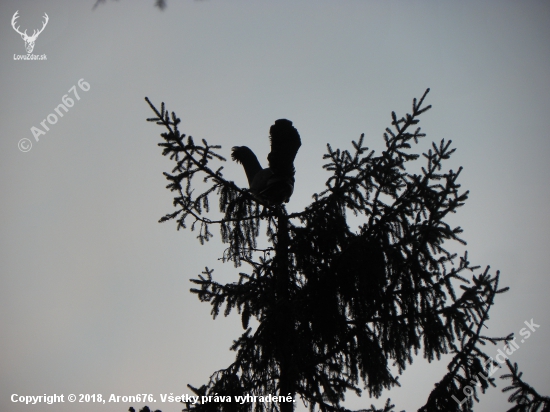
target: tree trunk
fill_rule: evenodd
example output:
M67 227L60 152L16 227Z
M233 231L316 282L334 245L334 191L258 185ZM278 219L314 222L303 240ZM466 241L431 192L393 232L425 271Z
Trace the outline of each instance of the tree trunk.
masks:
M296 379L293 358L294 337L295 333L295 322L291 307L291 298L290 294L291 284L291 278L289 268L289 255L288 251L290 241L289 237L288 220L284 207L280 207L278 214L278 225L275 249L276 254L275 258L276 293L277 341L277 353L280 371L279 384L279 391L278 395L285 396L291 395L293 400L296 393ZM281 412L292 412L294 409L294 402L282 402L279 404Z

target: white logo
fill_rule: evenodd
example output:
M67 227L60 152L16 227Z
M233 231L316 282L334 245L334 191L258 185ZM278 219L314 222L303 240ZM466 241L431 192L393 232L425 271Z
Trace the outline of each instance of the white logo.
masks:
M16 21L18 17L18 10L17 12L13 15L12 22L12 26L16 32L20 34L22 38L25 42L25 46L28 54L32 53L36 40L39 34L43 31L47 24L49 19L48 15L44 12L45 21L42 28L39 30L34 30L33 35L29 37L26 33L27 30L24 32L19 31L19 26L15 27Z

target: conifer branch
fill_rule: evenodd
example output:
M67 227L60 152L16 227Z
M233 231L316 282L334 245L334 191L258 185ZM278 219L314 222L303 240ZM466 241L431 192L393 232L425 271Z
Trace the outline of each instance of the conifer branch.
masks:
M201 244L212 237L209 227L214 224L220 227L222 241L229 244L221 260L230 260L237 266L245 262L250 272L240 272L236 281L223 284L213 280L213 271L207 267L193 282L192 291L199 300L211 304L211 316L228 315L234 310L239 314L244 331L230 348L237 353L231 366L213 373L206 385L191 390L202 396L227 395L234 396L276 394L283 390L300 399L312 410L327 412L351 412L341 405L348 390L360 395L364 386L370 397L379 397L383 390L399 385L398 377L422 348L424 358L431 361L449 353L453 354L447 373L432 392L421 411L469 411L478 397L477 386L484 392L495 380L483 374L484 364L489 358L482 348L487 342L509 341L511 337L489 337L481 334L496 295L507 290L498 288L499 272L491 276L488 267L477 276L473 273L480 268L469 263L467 253L460 257L448 251L446 242L466 243L460 236L462 229L448 225L446 218L464 204L468 197L468 191L461 191L458 179L462 169L443 172L443 165L455 152L451 141L441 140L424 153L416 154L413 148L425 135L417 125L419 116L432 107L424 104L429 88L420 99L414 99L411 112L400 118L392 111L391 126L384 132L385 149L378 155L364 145L364 135L351 143L352 150L342 150L328 145L323 168L331 173L322 192L313 195L314 201L301 212L287 214L284 207L261 207L248 193L223 177L221 168L210 168L209 161L226 161L217 151L220 147L206 143L198 144L178 131L179 118L173 113L169 115L163 103L159 111L146 99L157 117L149 119L169 130L162 135L163 154L177 163L171 174L165 173L169 189L177 194L174 200L175 211L160 220L176 219L178 227L197 226ZM201 412L253 411L257 412L292 411L293 405L283 403L243 403L207 402L188 406L186 411ZM472 380L479 381L471 397L461 404L454 400ZM262 219L266 225L268 247L261 247L256 244ZM210 199L218 196L219 219L210 217ZM354 229L348 226L348 213L362 218L362 224ZM425 161L419 174L408 173L411 162ZM394 407L388 399L383 409L373 407L361 411L391 412ZM390 370L389 364L397 365L396 377Z
M519 371L517 363L512 364L507 358L506 364L511 373L500 376L501 379L510 379L511 381L510 385L504 388L501 392L506 392L513 391L507 400L511 403L515 403L515 405L506 412L550 412L550 397L540 395L534 388L525 382L522 378L523 373Z
M169 183L166 188L177 193L173 201L176 211L165 215L159 222L163 222L173 219L177 220L177 229L190 227L191 231L198 229L198 239L202 245L212 238L211 225L219 226L222 241L229 244L229 252L225 256L237 266L240 265L243 257L247 259L251 258L251 251L255 249L261 220L275 213L275 208L258 204L248 191L240 188L233 182L224 179L221 166L216 171L208 166L211 160L226 161L217 151L222 146L209 144L202 138L202 144L196 144L193 138L180 133L178 128L181 121L173 111L170 116L163 102L159 111L149 100L144 98L157 116L146 120L165 127L168 131L160 134L164 141L158 145L163 148L162 154L177 162L171 173L163 173ZM210 213L210 196L219 196L218 206L223 218L211 218L206 215ZM204 188L195 195L194 177L200 177L202 181L196 186Z

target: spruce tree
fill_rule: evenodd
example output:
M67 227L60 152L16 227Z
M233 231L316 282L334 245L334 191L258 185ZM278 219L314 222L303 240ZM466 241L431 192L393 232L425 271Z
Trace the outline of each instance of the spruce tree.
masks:
M384 133L385 148L379 155L366 147L364 134L345 151L328 145L323 168L331 173L323 190L313 195L313 202L301 212L288 213L284 205L261 205L251 193L223 177L221 146L209 144L204 138L199 143L179 131L180 119L162 103L160 111L146 98L156 117L147 119L164 127L161 153L174 161L174 169L165 175L174 196L174 210L159 221L174 220L179 228L195 230L201 246L214 237L212 229L218 226L222 242L227 245L222 261L231 262L241 271L233 283L222 284L214 280L213 271L207 267L195 280L191 292L212 306L213 317L236 310L240 315L244 332L230 347L236 354L234 363L213 373L207 383L198 387L187 385L194 393L211 401L186 405L185 411L272 411L291 412L301 400L313 411L348 411L342 404L347 390L361 394L363 386L369 397L379 398L383 390L398 385L398 377L420 352L428 361L439 360L443 354L452 354L447 370L419 411L472 411L473 401L495 381L487 372L491 363L485 344L509 341L513 336L489 337L482 334L496 295L508 289L499 287L499 274L470 264L467 253L461 256L448 251L448 245L461 240L461 227L451 227L445 220L467 201L468 191L461 191L458 181L462 168L445 172L442 165L455 151L450 141L442 140L420 156L413 148L425 136L417 125L421 114L432 108L423 104L429 88L419 100L414 99L411 113L400 118L392 112L391 125ZM525 398L532 394L516 372L510 376ZM389 398L380 410L372 406L364 411L393 411ZM361 225L350 228L348 216L361 217ZM256 397L256 402L237 402L237 397L247 396ZM261 402L259 396L277 396L277 402ZM424 162L418 173L406 171L419 162ZM258 245L261 231L267 232L266 244ZM471 396L465 398L464 387L471 386ZM257 326L250 326L251 317L257 320ZM389 365L397 365L396 373L392 373ZM546 399L535 393L541 403Z

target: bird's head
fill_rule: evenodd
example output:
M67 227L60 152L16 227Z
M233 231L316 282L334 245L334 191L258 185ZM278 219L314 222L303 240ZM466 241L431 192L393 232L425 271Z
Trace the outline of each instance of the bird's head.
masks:
M253 181L255 176L258 172L262 170L261 166L256 156L251 149L245 146L236 146L232 148L232 152L231 156L233 160L237 162L242 164L245 170L245 171L250 186Z
M231 156L233 160L238 162L242 164L248 160L249 159L257 159L255 155L251 149L246 146L233 146Z

